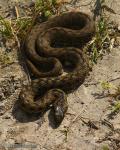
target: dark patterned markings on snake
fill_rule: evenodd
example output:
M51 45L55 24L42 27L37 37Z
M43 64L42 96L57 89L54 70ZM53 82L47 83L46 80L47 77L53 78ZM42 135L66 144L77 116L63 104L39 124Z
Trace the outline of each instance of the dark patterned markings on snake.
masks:
M22 49L25 53L26 62L29 69L32 74L37 78L31 81L30 85L25 85L22 89L20 93L20 99L21 105L24 110L29 113L36 113L43 112L50 106L52 106L54 113L54 118L57 124L61 123L63 119L68 108L67 99L66 94L72 91L84 82L84 80L89 71L88 62L86 56L82 50L86 43L91 40L95 32L95 26L94 22L89 15L79 12L69 12L52 18L47 21L40 24L35 25L24 41L24 45Z

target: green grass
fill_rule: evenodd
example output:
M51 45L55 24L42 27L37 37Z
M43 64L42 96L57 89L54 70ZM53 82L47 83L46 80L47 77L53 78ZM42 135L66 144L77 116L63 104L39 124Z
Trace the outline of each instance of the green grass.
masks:
M9 40L13 40L16 44L17 42L18 49L20 46L20 41L25 37L29 30L34 24L36 20L37 15L41 15L43 19L44 18L47 19L51 16L55 14L56 14L58 6L57 1L58 0L36 0L35 3L35 5L33 9L31 9L31 13L32 15L25 17L20 18L18 13L18 18L9 20L11 19L3 18L4 17L0 16L0 33L4 39ZM13 60L11 56L6 52L4 53L0 53L0 63L5 65L10 64L14 61Z
M109 150L109 147L106 145L105 144L102 148L102 150Z
M0 17L0 33L5 37L9 37L7 38L13 37L13 34L11 25L11 21L9 20L4 19L1 15Z
M107 81L101 81L100 84L103 90L108 90L112 89L113 90L118 91L118 87L111 83Z
M35 7L35 12L41 12L44 17L47 18L51 16L56 13L57 5L57 0L36 0Z
M0 27L0 32L3 37L7 39L11 39L9 38L15 39L15 35L16 37L17 35L18 39L22 39L26 34L28 30L32 23L32 18L19 18L15 20L9 20L5 19L0 16L0 25L1 29Z
M0 52L0 63L4 65L6 65L10 64L14 62L14 60L8 53L4 53Z
M100 10L98 10L100 13L98 22L96 24L96 32L95 36L91 42L86 46L88 47L85 47L85 51L88 51L90 56L90 62L92 65L97 63L98 59L98 58L102 58L103 55L107 52L111 52L112 49L114 45L114 44L113 40L114 41L116 40L116 36L117 34L114 28L116 25L112 22L110 22L109 18L105 16L104 10L106 10L112 13L113 13L113 10L107 6L105 4L105 0L100 0Z
M33 9L31 9L32 15L28 17L20 18L20 17L15 20L10 20L4 19L1 15L0 18L0 32L4 38L12 38L20 40L23 39L23 38L29 30L34 24L36 16L39 15L40 15L47 20L49 17L57 13L58 7L59 9L59 3L58 5L57 0L36 0L35 3L35 5ZM108 20L102 13L99 20L96 24L96 33L94 38L93 39L85 48L86 51L89 51L90 61L92 65L96 63L97 63L99 57L100 59L106 52L110 52L111 50L112 45L111 40L111 35L110 37L111 32L109 29L109 25ZM101 4L104 4L104 1L101 1Z
M17 36L18 39L22 39L24 37L31 26L34 25L35 18L36 16L41 14L42 17L46 19L47 19L51 16L55 14L56 14L57 8L58 7L57 0L36 0L35 3L34 9L32 10L31 10L33 15L28 17L20 18L20 17L15 20L10 20L6 19L1 16L0 17L0 33L3 34L1 35L7 39L8 38L10 38L16 36Z
M113 108L113 112L116 112L120 110L120 102L118 101L114 104Z
M18 39L22 39L26 34L32 24L32 18L18 18L15 23L16 23L15 25L16 35L20 38Z
M106 52L110 52L111 50L111 40L110 33L112 33L108 30L109 24L107 22L106 18L103 17L105 16L101 16L100 20L97 22L96 27L96 31L95 36L91 42L87 45L87 49L85 49L91 53L89 53L90 55L90 59L93 65L95 63L96 65L98 58L99 58L103 56Z
M114 113L120 111L120 86L118 86L117 88L116 86L116 91L113 95L114 99L115 97L115 102L113 107L112 108L112 112Z

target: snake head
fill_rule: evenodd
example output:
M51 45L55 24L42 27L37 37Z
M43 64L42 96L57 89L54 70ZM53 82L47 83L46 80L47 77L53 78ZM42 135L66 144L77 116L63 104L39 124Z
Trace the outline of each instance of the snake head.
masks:
M60 124L64 118L66 112L68 108L67 99L67 98L64 92L62 90L62 94L60 95L58 96L60 96L56 101L53 106L54 112L54 117L56 124ZM59 89L59 95L61 91Z
M58 125L59 122L59 125L62 121L64 117L64 111L62 107L58 106L54 108L54 114L55 120Z

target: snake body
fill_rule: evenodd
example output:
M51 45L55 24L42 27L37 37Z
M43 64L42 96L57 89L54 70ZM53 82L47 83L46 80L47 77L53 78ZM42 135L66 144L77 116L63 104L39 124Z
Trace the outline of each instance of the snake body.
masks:
M23 87L20 93L20 100L22 108L26 111L30 113L36 113L45 111L48 107L52 105L54 112L55 122L59 123L62 121L68 108L67 99L66 93L70 92L80 85L84 82L85 78L89 71L88 62L86 56L82 50L82 49L87 42L91 40L95 32L95 26L94 22L90 16L86 14L79 12L69 12L52 18L47 21L40 24L35 25L31 31L25 39L23 48L22 48L25 54L26 58L26 62L29 69L36 79L32 80L30 85L27 85Z

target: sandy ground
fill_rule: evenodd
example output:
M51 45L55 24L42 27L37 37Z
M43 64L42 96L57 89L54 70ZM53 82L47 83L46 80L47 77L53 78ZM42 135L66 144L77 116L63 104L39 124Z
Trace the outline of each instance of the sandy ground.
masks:
M12 59L9 65L2 64L0 61L0 150L11 150L22 149L26 150L30 149L41 150L109 150L104 148L106 146L111 150L120 150L120 113L116 113L115 115L111 114L112 108L111 103L114 102L113 98L105 96L105 92L100 83L104 81L108 81L116 86L118 86L120 82L120 46L113 48L110 54L104 54L103 59L98 61L97 65L94 65L92 72L90 72L90 76L86 78L85 83L78 88L74 93L69 94L68 99L69 108L67 113L61 125L57 128L54 127L50 111L47 111L44 116L29 116L22 111L16 101L17 101L20 91L22 87L23 83L27 82L27 77L25 73L21 64L24 63L19 61L19 53L13 43L9 41L5 42L0 36L0 54L7 55ZM85 12L89 13L92 15L94 14L90 11L94 8L95 3L99 4L99 0L97 2L93 1L85 0L74 0L70 3L65 5L61 8L61 11L72 10L76 9ZM7 18L15 18L13 9L17 2L18 1L12 0L0 0L0 14ZM106 12L110 17L110 19L117 23L120 27L120 0L106 0L106 4L113 9L115 13ZM30 6L31 2L30 0L21 0L19 4L21 7L21 15L26 15L24 9Z

